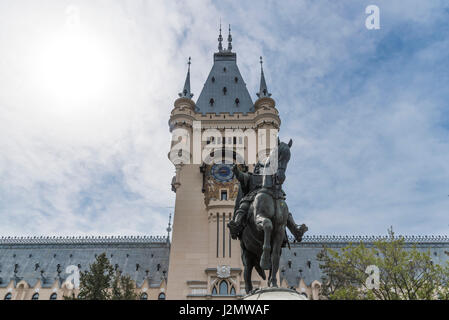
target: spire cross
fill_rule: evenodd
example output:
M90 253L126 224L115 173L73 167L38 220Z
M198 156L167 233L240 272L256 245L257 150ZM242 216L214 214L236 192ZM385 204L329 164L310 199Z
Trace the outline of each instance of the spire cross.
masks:
M262 56L260 56L260 59L261 69L263 73L263 60Z
M188 71L190 71L191 59L191 57L189 57L188 61L187 65L188 63Z

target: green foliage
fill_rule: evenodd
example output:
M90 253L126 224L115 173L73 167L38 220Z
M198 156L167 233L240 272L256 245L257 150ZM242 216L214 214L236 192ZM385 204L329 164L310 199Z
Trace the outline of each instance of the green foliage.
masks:
M449 277L449 265L442 266L432 263L430 251L424 252L419 250L414 246L408 249L404 249L404 239L395 237L392 229L390 229L388 239L381 240L374 242L373 246L367 247L362 243L357 245L351 244L338 251L326 248L319 253L317 257L320 262L320 267L323 273L321 295L330 299L347 299L351 300L362 299L394 300L437 299L449 299L448 283ZM374 289L368 280L369 275L365 271L370 264L379 267L379 286Z
M107 258L105 253L97 256L96 261L90 265L89 270L80 273L80 290L77 299L84 300L136 300L137 296L134 292L134 284L132 280L129 276L122 276L120 272L115 272L113 267ZM65 299L76 299L73 297L65 297Z

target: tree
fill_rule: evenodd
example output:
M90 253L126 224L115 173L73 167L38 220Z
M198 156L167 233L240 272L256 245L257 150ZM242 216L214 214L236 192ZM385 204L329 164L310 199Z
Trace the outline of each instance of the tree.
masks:
M448 283L449 279L449 264L443 266L433 263L430 252L424 252L417 249L416 244L406 250L403 237L395 237L393 230L388 229L388 238L376 241L369 248L362 243L356 245L350 244L339 251L325 248L317 256L323 275L322 282L321 295L330 299L366 299L395 300L402 299L406 300L423 299L449 299ZM374 282L375 275L370 274L369 269L378 269L378 283Z
M134 284L132 280L129 276L123 276L119 271L115 272L113 267L107 258L105 252L96 257L96 261L89 266L89 270L80 273L80 289L77 299L86 300L135 300L137 297L134 291ZM66 298L70 300L74 298Z
M123 275L122 276L120 272L117 272L113 282L112 289L112 300L136 300L137 296L134 290L135 288L134 283L130 276L128 275Z

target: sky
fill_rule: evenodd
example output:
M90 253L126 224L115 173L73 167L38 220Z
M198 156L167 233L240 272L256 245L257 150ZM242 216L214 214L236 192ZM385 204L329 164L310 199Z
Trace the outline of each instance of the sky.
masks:
M264 74L282 120L280 136L283 141L293 138L292 155L285 185L288 205L298 223L307 223L311 235L384 235L391 225L397 234L418 235L448 234L449 224L449 3L437 0L371 1L230 1L56 0L0 0L0 236L69 235L165 235L169 213L173 211L175 195L169 186L175 169L167 157L170 144L168 121L173 104L184 83L188 56L192 57L191 82L194 99L198 97L211 67L216 49L219 22L232 25L233 45L240 70L254 102L260 78L259 56L264 56ZM368 30L365 25L367 5L378 5L380 12L380 29Z

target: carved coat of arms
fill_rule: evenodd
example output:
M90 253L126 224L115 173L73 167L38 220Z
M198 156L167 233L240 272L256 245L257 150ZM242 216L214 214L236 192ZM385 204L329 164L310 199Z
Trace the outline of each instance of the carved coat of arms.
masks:
M222 266L217 266L217 277L220 278L226 278L230 277L231 273L231 267L228 265L220 265Z

